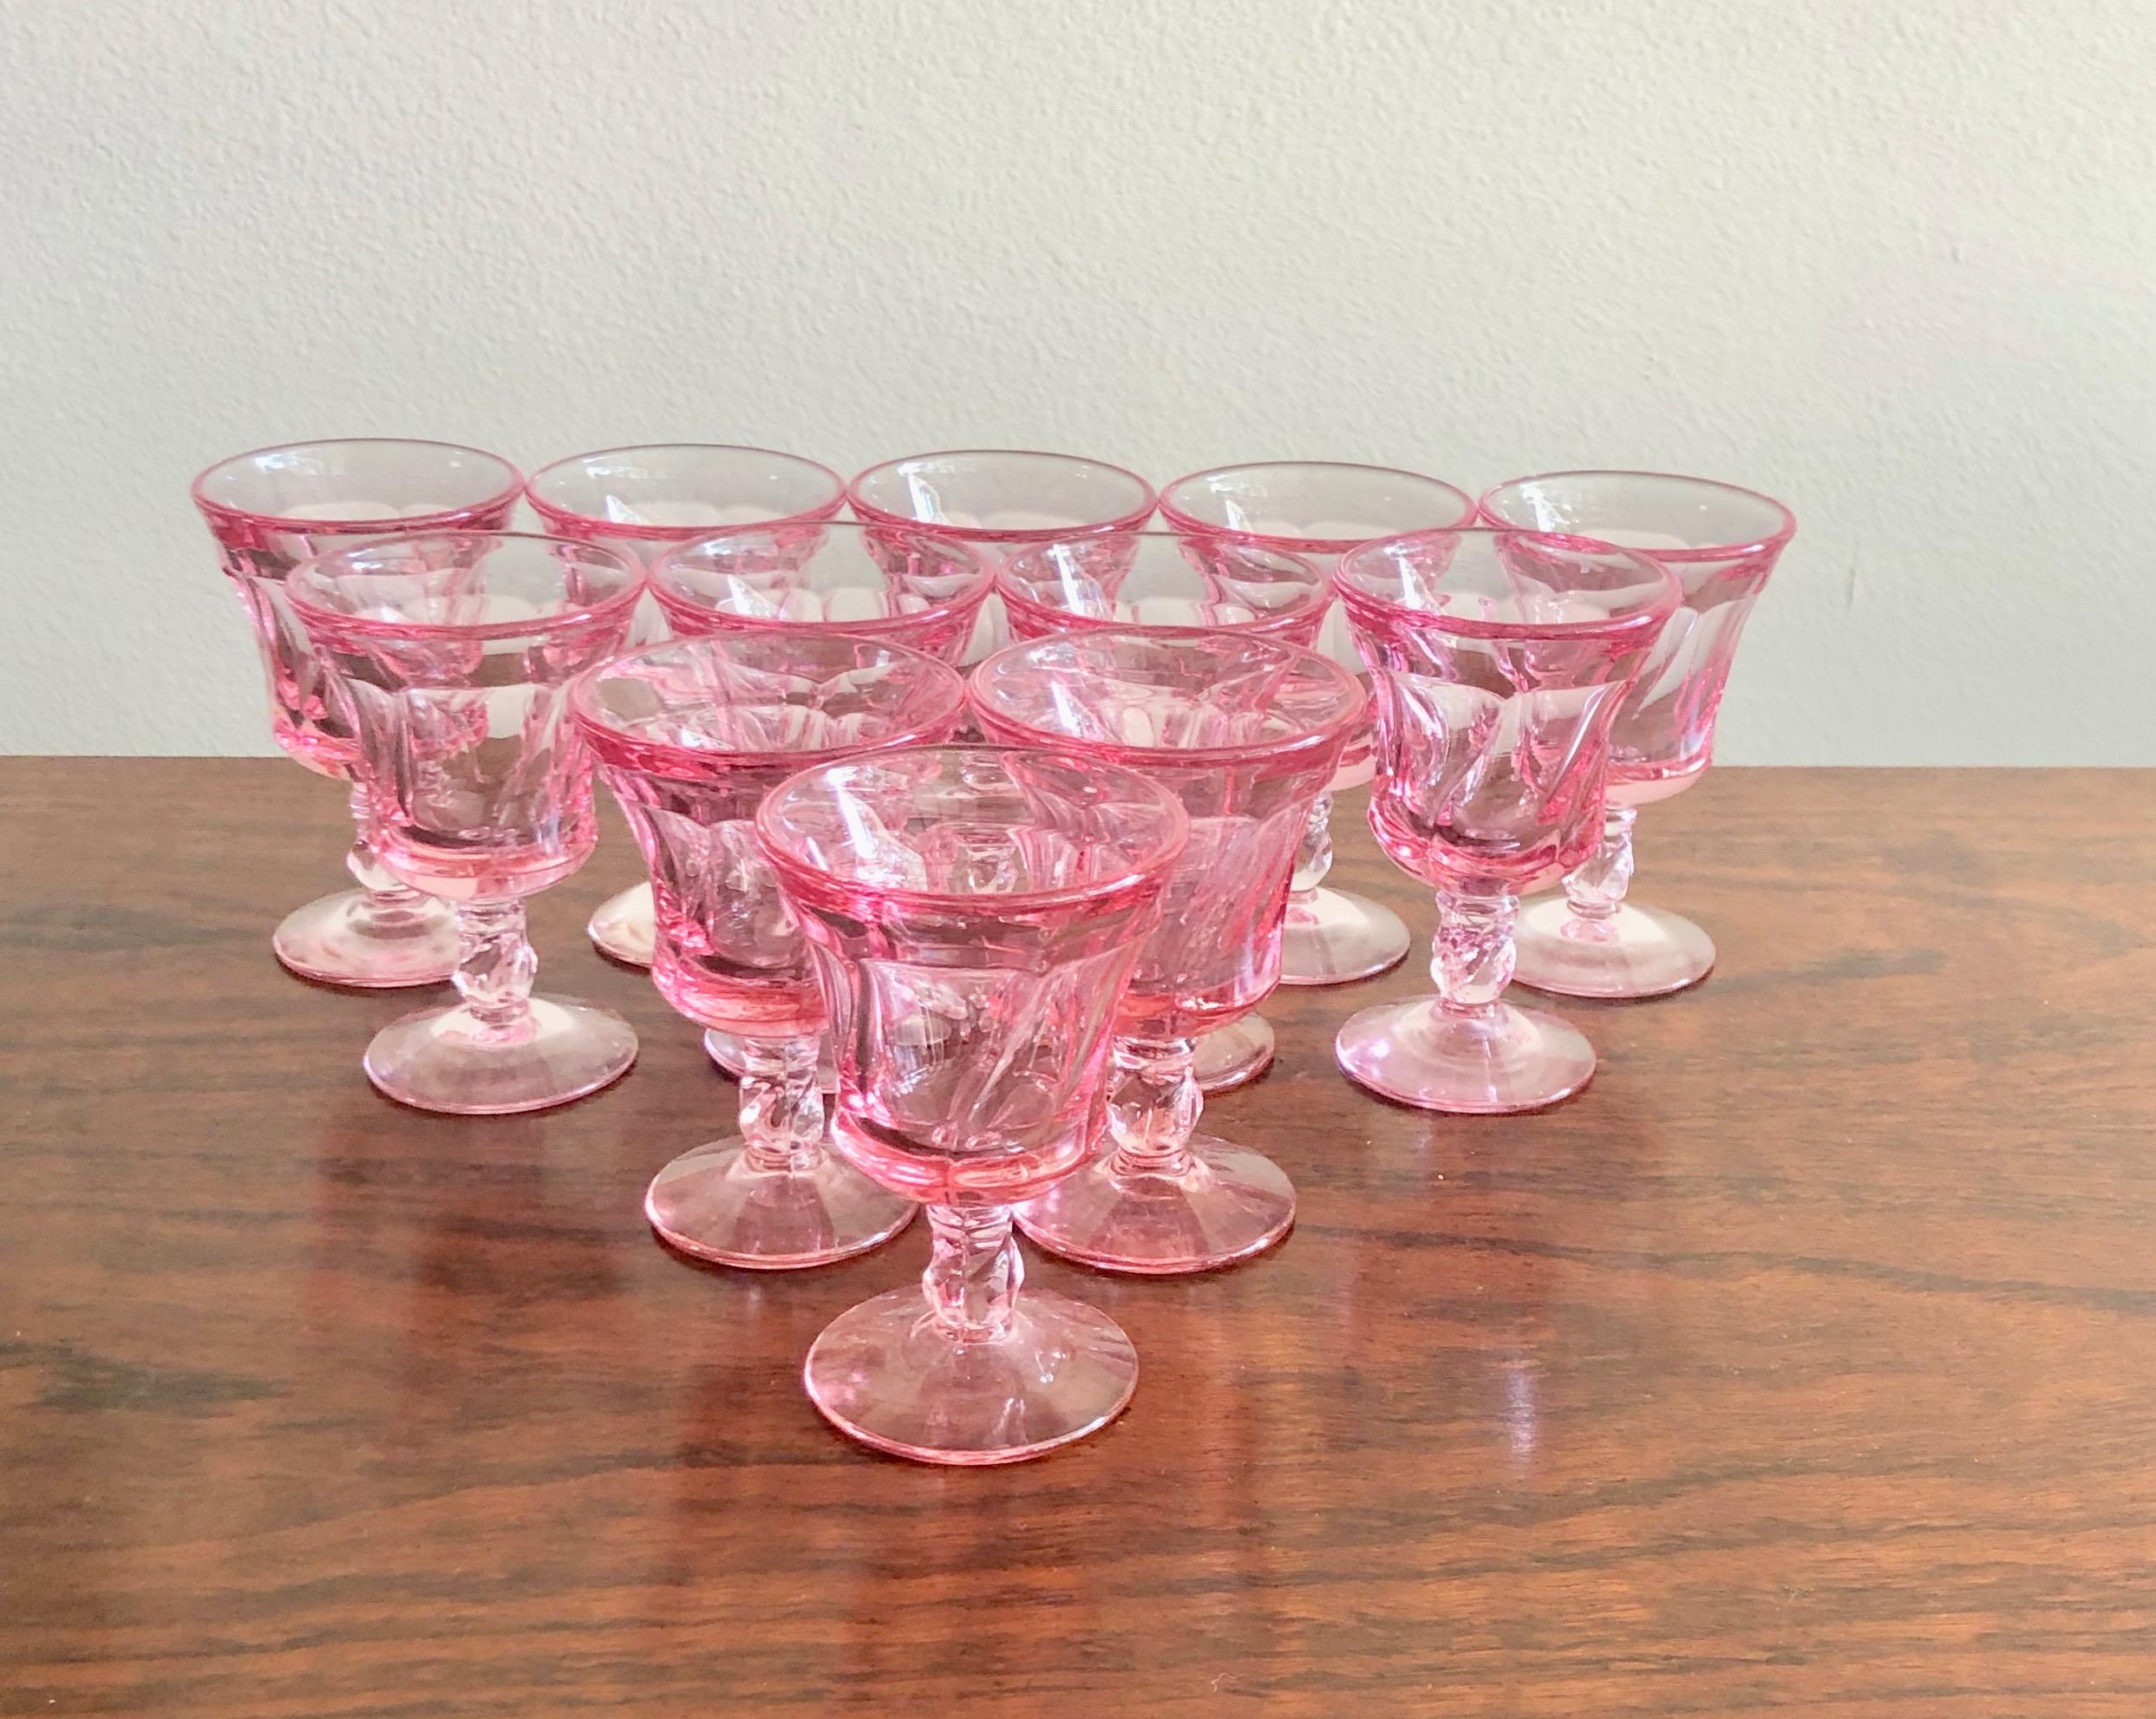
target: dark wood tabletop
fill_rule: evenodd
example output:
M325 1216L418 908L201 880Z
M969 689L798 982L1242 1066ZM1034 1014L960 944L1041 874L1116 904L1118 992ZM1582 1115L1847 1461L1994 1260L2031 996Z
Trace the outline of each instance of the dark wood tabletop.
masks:
M617 823L587 871L535 905L543 984L624 1009L644 1036L642 1062L617 1088L550 1115L460 1121L404 1112L370 1092L359 1051L413 996L338 994L284 976L266 945L279 913L336 883L343 794L281 761L10 760L0 772L0 1713L333 1716L587 1714L1787 1715L1861 1719L2156 1714L2156 777L2124 772L1725 771L1642 818L1640 894L1708 925L1722 964L1695 991L1641 1005L1564 1004L1604 1056L1585 1094L1542 1115L1468 1121L1388 1107L1334 1071L1330 1031L1353 1008L1421 987L1421 956L1378 982L1275 996L1281 1057L1268 1079L1209 1106L1210 1125L1271 1153L1299 1184L1301 1221L1283 1248L1234 1271L1186 1281L1117 1281L1029 1257L1032 1280L1084 1293L1132 1332L1145 1369L1131 1409L1106 1432L1036 1464L960 1473L878 1458L828 1431L800 1391L799 1361L824 1322L919 1269L923 1237L821 1272L761 1277L693 1267L653 1241L638 1197L660 1162L730 1127L734 1095L642 975L605 964L580 935L589 907L637 872ZM1340 874L1428 927L1428 900L1382 861L1345 807Z

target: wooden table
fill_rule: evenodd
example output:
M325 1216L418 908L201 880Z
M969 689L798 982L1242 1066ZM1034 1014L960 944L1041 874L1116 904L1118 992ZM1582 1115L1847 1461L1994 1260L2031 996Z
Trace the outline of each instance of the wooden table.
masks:
M1036 1280L1082 1290L1132 1331L1146 1368L1134 1407L1106 1434L1032 1466L945 1473L872 1456L825 1429L798 1389L799 1358L827 1318L919 1269L921 1236L839 1269L768 1279L693 1268L660 1249L638 1215L643 1183L667 1155L729 1127L733 1094L641 976L604 965L579 934L587 909L635 870L617 825L587 873L536 905L544 983L624 1008L645 1036L641 1065L616 1089L550 1116L464 1122L406 1113L373 1095L358 1070L363 1042L412 999L310 989L273 965L265 938L279 912L335 881L343 795L282 761L15 761L0 765L0 1713L204 1716L734 1714L1799 1715L1866 1719L2156 1714L2156 793L2140 774L1725 771L1643 820L1644 892L1709 925L1723 964L1695 992L1641 1006L1568 1005L1604 1056L1585 1095L1545 1115L1474 1122L1386 1107L1333 1071L1329 1031L1354 1006L1420 987L1419 960L1369 985L1277 995L1278 1066L1211 1117L1286 1165L1303 1192L1299 1228L1273 1256L1203 1280L1126 1283L1038 1262ZM1342 874L1428 921L1347 814Z

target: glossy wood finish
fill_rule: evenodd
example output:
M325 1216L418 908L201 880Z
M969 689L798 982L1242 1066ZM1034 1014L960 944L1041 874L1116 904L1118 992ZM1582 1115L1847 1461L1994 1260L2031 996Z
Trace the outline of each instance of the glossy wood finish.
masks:
M641 976L605 966L579 935L589 907L634 873L617 826L589 871L537 905L543 983L624 1007L645 1035L643 1064L617 1088L552 1116L461 1122L398 1111L363 1084L359 1049L408 999L311 990L272 965L266 937L284 908L336 881L343 795L280 761L19 761L0 764L0 1713L188 1716L518 1716L595 1713L1728 1715L1885 1719L2156 1713L2156 794L2141 774L1725 771L1641 820L1642 892L1709 925L1723 964L1701 990L1646 1005L1565 1004L1604 1054L1585 1095L1539 1117L1451 1121L1383 1106L1332 1071L1329 1029L1349 1008L1418 986L1417 974L1274 998L1277 1068L1209 1113L1295 1174L1303 1221L1281 1252L1213 1279L1128 1284L1037 1263L1125 1322L1146 1367L1135 1405L1107 1435L1028 1467L944 1474L869 1456L825 1429L798 1389L799 1358L830 1316L918 1268L921 1238L836 1270L770 1279L695 1269L659 1249L637 1213L643 1182L668 1155L727 1126L733 1095ZM1428 922L1344 810L1342 875Z

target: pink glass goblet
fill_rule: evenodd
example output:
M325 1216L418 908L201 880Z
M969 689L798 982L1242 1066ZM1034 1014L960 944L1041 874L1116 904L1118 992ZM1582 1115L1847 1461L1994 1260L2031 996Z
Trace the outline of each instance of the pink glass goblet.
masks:
M288 970L318 982L359 988L399 988L443 982L456 967L458 945L454 918L443 905L406 886L382 867L376 855L370 807L354 772L358 743L323 695L324 670L284 598L284 582L297 564L344 541L416 528L493 529L506 524L517 500L520 477L510 462L480 450L441 443L391 439L358 439L291 444L256 450L211 466L194 480L192 492L253 625L270 693L273 736L286 753L314 772L348 782L355 837L346 864L360 887L317 899L288 914L272 937L272 951Z
M753 818L768 791L800 768L880 748L946 740L964 706L964 683L954 668L911 650L826 631L767 630L661 643L599 665L572 687L570 706L645 855L656 893L658 932L652 975L660 991L676 1010L707 1029L725 1029L742 1049L739 1133L673 1159L650 1185L644 1210L656 1232L672 1246L703 1260L760 1270L826 1265L877 1246L910 1223L915 1207L826 1150L820 1078L826 1013L800 931L754 840Z
M1196 540L1236 543L1303 556L1329 575L1343 554L1362 542L1408 532L1460 525L1473 519L1473 503L1465 492L1433 477L1395 468L1326 461L1268 461L1212 468L1180 477L1161 490L1160 517L1171 528ZM1326 886L1332 862L1330 792L1314 806L1298 855L1283 945L1282 984L1328 986L1362 979L1386 971L1403 958L1411 944L1406 925L1390 909L1368 898ZM1333 790L1357 788L1370 779L1368 729L1349 751Z
M836 473L812 460L770 449L721 444L682 443L624 447L579 454L543 467L526 483L526 497L551 534L616 549L647 567L668 549L723 526L808 522L833 516L843 505L845 483ZM649 966L654 940L652 892L648 881L611 897L592 913L586 933L603 954L626 965ZM631 635L640 640L663 637L663 627L639 625Z
M1134 531L1151 516L1156 498L1151 486L1133 472L1089 457L1048 452L1003 449L965 449L915 454L882 463L859 473L848 486L848 504L857 519L885 526L917 525L971 544L994 568L1022 547L1091 533ZM1004 642L1000 602L986 605L964 661L977 662Z
M992 571L973 546L907 527L865 526L853 523L787 522L779 526L702 533L656 560L651 575L652 592L674 633L684 637L733 632L753 634L807 627L869 638L918 650L954 665L962 660L992 588ZM748 1054L731 1034L715 1029L705 1035L706 1051L722 1069L739 1078Z
M1501 1001L1512 970L1512 931L1518 897L1584 859L1599 832L1611 722L1679 598L1675 580L1644 556L1581 538L1467 528L1418 533L1371 544L1344 557L1335 582L1379 694L1377 766L1369 817L1380 844L1397 865L1435 888L1438 918L1431 969L1437 994L1361 1010L1337 1034L1336 1056L1349 1076L1381 1095L1418 1108L1467 1114L1504 1114L1552 1104L1583 1087L1596 1066L1589 1042L1564 1021Z
M1574 471L1513 480L1492 488L1480 505L1492 525L1580 534L1637 550L1659 563L1677 579L1683 595L1614 722L1607 801L1598 849L1565 878L1564 892L1525 904L1519 918L1517 981L1552 993L1599 998L1635 998L1678 990L1703 978L1715 964L1715 949L1706 931L1687 918L1626 899L1633 869L1632 832L1639 807L1680 793L1697 781L1710 761L1715 719L1745 622L1796 527L1789 509L1767 496L1725 484L1682 476L1626 471Z
M840 1430L879 1449L924 1461L973 1466L1027 1460L1096 1430L1122 1409L1136 1382L1137 1357L1120 1326L1088 1305L1022 1284L1010 1207L1068 1177L1090 1154L1114 1021L1134 960L1158 920L1162 889L1187 828L1173 796L1139 776L1085 759L956 746L886 752L812 768L771 791L758 814L758 836L807 939L830 1012L840 1074L832 1135L839 1152L881 1185L926 1205L933 1250L921 1287L885 1293L844 1313L815 1340L803 1372L811 1401Z
M1103 1269L1153 1275L1200 1271L1251 1256L1282 1239L1293 1221L1294 1193L1285 1174L1261 1154L1196 1131L1204 1104L1192 1067L1197 1036L1247 1014L1277 983L1281 931L1297 839L1362 716L1365 696L1351 672L1313 651L1235 632L1104 630L1063 634L1008 647L976 667L967 695L983 729L994 740L1044 747L1133 768L1178 796L1192 832L1170 879L1160 925L1141 952L1118 1023L1103 1155L1019 1209L1020 1227L1043 1247Z
M532 995L538 961L526 934L525 899L573 874L596 843L590 753L565 711L566 686L579 672L621 651L642 583L629 559L597 546L522 533L441 533L377 539L303 563L285 583L291 606L330 670L330 690L359 738L358 771L371 799L382 863L408 885L454 904L461 940L457 1004L409 1014L377 1033L363 1059L367 1075L384 1095L421 1109L467 1115L548 1108L598 1089L624 1074L637 1056L634 1032L617 1013L570 998Z
M1114 626L1205 628L1313 646L1332 600L1326 573L1307 558L1225 539L1153 533L1111 533L1023 546L1010 553L996 580L1012 637L1024 641L1059 632ZM1209 1095L1232 1089L1264 1073L1275 1054L1274 1031L1263 1016L1253 1012L1199 1037L1194 1063L1200 1088Z

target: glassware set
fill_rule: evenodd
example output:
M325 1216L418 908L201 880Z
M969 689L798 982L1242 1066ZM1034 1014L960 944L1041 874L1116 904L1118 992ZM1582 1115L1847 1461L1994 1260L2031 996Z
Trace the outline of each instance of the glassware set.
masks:
M598 1004L538 993L523 901L578 869L595 845L594 775L620 803L651 879L593 916L594 942L639 965L740 1082L738 1131L664 1164L644 1198L655 1232L686 1256L764 1271L813 1267L879 1247L927 1206L932 1258L921 1288L884 1294L834 1320L806 1360L808 1395L852 1437L917 1461L970 1465L1024 1460L1097 1429L1130 1398L1136 1356L1105 1315L1022 1284L1014 1227L1049 1251L1105 1271L1155 1277L1214 1270L1273 1246L1294 1222L1295 1190L1268 1158L1199 1130L1204 1097L1262 1072L1273 1044L1255 1009L1277 983L1341 984L1395 965L1408 936L1390 910L1325 886L1331 793L1369 779L1371 827L1389 859L1436 892L1432 994L1352 1014L1335 1045L1349 1078L1399 1103L1459 1114L1532 1110L1579 1090L1595 1053L1568 1023L1505 999L1509 981L1589 997L1654 996L1703 977L1714 947L1690 921L1625 900L1635 809L1698 779L1741 629L1795 526L1779 502L1708 480L1620 471L1553 473L1467 493L1413 472L1304 461L1212 468L1153 491L1131 472L1076 456L977 449L891 461L844 486L826 467L765 449L688 444L602 450L520 476L500 457L448 444L371 440L272 448L210 467L194 490L262 645L279 744L350 788L358 890L297 910L272 940L278 959L307 978L361 987L454 983L458 1000L393 1021L366 1049L363 1070L384 1095L427 1111L488 1115L563 1105L619 1079L637 1054L629 1023ZM521 497L547 534L506 529Z

